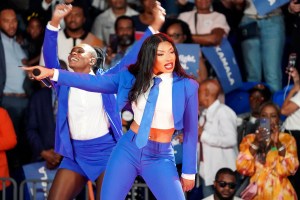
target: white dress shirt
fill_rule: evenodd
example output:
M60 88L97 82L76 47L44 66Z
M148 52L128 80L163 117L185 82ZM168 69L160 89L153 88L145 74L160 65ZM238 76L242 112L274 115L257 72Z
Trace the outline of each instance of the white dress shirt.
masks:
M292 130L300 130L300 109L299 109L298 109L287 117L284 123L284 125L285 129ZM300 91L299 91L289 100L291 101L297 105L300 108Z
M213 185L215 175L220 168L227 167L236 170L236 164L235 164L238 153L237 144L237 117L234 111L223 103L222 105L218 99L209 108L202 111L206 113L206 120L203 131L201 136L201 140L203 153L203 161L200 162L200 175L205 181L206 186ZM203 121L203 116L202 115L198 121Z
M70 130L71 138L78 140L87 140L97 138L102 136L109 132L109 127L110 125L105 111L103 106L102 97L102 93L91 92L71 87L70 87L68 103L68 119ZM91 70L90 74L95 75Z
M158 76L162 79L161 83L159 85L159 93L156 105L152 123L151 127L153 128L164 129L169 129L174 128L174 120L172 110L172 94L173 78L172 73L165 73ZM132 102L132 109L134 113L134 121L139 125L140 125L142 118L147 99L148 99L149 94L150 90L153 84L153 80L151 84L151 85L146 93L143 94L138 97L137 102L138 103Z

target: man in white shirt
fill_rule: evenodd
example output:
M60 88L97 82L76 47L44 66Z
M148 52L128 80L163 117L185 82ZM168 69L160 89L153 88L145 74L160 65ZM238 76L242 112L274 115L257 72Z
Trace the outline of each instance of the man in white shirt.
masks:
M294 84L284 101L281 110L281 114L285 115L287 117L283 125L283 126L285 130L284 132L291 133L294 137L296 141L297 147L297 151L298 157L300 154L300 122L299 124L300 118L300 82L299 73L297 69L295 68L290 68L288 71L289 76L292 77ZM299 189L300 181L300 171L299 168L295 175L290 177L290 180L296 190L298 197L300 196L300 187Z
M91 32L104 42L105 46L109 44L109 39L110 35L115 33L114 26L117 17L124 15L129 16L137 15L138 13L127 5L127 1L125 0L109 0L109 2L110 8L109 8L98 16L96 18L94 21Z
M200 175L203 181L202 190L203 188L203 196L206 197L214 193L213 188L214 176L220 168L225 167L235 170L237 165L235 163L238 152L237 147L237 126L236 122L237 116L233 110L224 104L220 103L218 97L221 91L221 87L217 80L213 79L207 79L200 84L199 91L199 105L203 107L204 109L199 120L199 124L200 160Z

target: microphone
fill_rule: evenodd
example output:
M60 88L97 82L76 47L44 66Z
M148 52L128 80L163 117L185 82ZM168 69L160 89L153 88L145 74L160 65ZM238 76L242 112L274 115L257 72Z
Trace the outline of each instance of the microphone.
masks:
M52 84L49 78L43 78L45 79L41 79L41 81L46 87L51 88L52 86ZM39 76L41 73L40 69L36 68L35 68L32 73L33 73L34 76Z
M289 56L288 64L287 71L290 72L290 69L295 67L297 56L297 54L295 53L291 53ZM291 77L290 73L288 78L290 79Z

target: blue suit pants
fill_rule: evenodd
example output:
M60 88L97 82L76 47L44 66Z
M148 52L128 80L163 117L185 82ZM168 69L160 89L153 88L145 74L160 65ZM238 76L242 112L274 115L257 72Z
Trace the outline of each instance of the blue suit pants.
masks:
M130 130L124 134L113 151L109 160L108 163L104 179L102 186L101 197L102 200L124 200L126 196L133 184L136 177L139 175L143 178L155 197L159 200L183 200L185 199L181 184L178 175L175 163L173 147L172 147L171 143L162 143L151 141L149 140L146 146L140 149L135 145L136 134Z

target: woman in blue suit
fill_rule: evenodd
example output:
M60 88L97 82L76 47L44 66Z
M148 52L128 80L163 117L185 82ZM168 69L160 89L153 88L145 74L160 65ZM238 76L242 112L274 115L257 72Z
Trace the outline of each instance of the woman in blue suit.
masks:
M127 102L131 103L134 114L134 120L128 132L122 136L112 153L108 163L102 187L101 196L101 200L121 200L125 198L137 175L141 175L157 199L170 200L181 199L185 199L184 192L191 190L194 186L194 181L196 170L196 154L198 127L197 128L198 105L198 86L197 82L189 78L184 71L180 64L177 50L172 40L166 34L158 33L147 38L144 42L139 52L137 62L124 71L114 74L99 76L92 76L80 73L72 73L60 70L46 69L39 66L26 68L26 70L31 71L36 68L41 69L41 75L34 77L38 80L49 77L59 85L66 85L94 92L109 93L117 93L117 107L120 112ZM147 115L144 111L150 90L153 84L153 77L158 77L162 80L158 87L159 91L148 139L146 146L138 147L136 141L138 137L141 123L143 114ZM175 130L183 130L183 165L181 178L178 177L174 157L174 153L170 141Z

